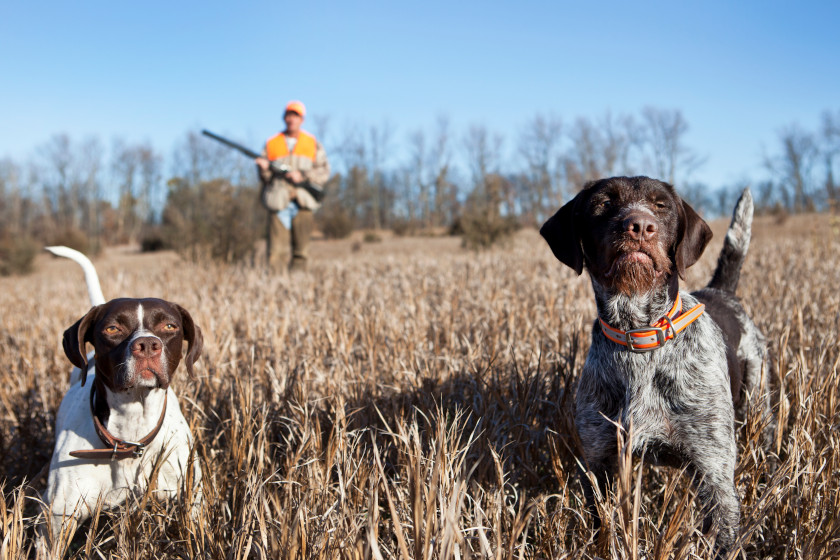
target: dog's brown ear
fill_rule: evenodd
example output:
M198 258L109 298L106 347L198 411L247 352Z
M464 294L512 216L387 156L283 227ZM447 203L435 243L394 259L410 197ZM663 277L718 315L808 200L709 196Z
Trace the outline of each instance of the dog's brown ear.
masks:
M576 197L564 205L550 218L541 226L540 233L547 242L556 258L574 270L578 275L582 274L584 258L581 246L581 238L575 224L575 217L581 196L580 192Z
M681 278L685 279L685 270L697 262L713 235L709 226L686 201L681 201L679 238L675 250L675 259L678 273Z
M195 379L194 369L194 365L200 356L203 348L203 336L200 328L194 322L188 311L180 305L173 304L181 315L183 328L184 340L188 343L187 352L184 359L186 368L190 377Z
M88 365L86 351L86 342L92 342L92 329L98 319L102 306L100 305L92 308L86 315L81 318L64 332L62 343L65 354L71 363L81 369L81 386L85 385Z

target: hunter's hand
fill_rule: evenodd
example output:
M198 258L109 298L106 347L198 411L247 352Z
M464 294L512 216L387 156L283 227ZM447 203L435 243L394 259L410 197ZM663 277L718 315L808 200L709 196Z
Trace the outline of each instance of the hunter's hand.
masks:
M255 159L256 164L257 164L262 172L268 172L270 167L270 163L268 159L264 157L259 157Z
M299 170L291 170L286 175L287 180L295 184L303 182L304 178L302 174Z

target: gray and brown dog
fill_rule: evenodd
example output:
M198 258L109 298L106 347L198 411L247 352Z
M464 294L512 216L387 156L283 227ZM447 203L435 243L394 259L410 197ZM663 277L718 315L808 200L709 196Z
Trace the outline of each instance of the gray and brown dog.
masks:
M592 341L576 394L576 425L584 450L586 466L594 474L602 491L617 469L616 425L634 430L633 450L650 462L686 468L696 482L705 517L704 530L717 529L716 548L720 554L730 547L738 535L740 501L733 481L736 462L735 415L743 415L751 398L759 398L769 418L769 399L763 374L767 356L765 340L734 294L749 243L753 208L750 192L745 190L738 203L712 280L705 289L692 293L679 291L679 278L698 260L712 236L711 230L695 211L677 195L671 185L645 177L618 177L591 182L542 226L541 233L557 258L578 273L588 269L599 315L592 330ZM599 525L588 478L583 477L587 499Z

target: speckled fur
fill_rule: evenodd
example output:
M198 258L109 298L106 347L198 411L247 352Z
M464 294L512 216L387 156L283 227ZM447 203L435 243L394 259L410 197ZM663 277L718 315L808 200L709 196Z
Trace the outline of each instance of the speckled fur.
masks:
M700 302L707 304L707 311L673 340L651 352L636 354L606 338L595 320L591 345L576 393L576 425L584 450L586 465L603 489L615 473L617 464L616 424L633 431L632 450L654 463L684 468L696 483L705 518L704 530L717 529L717 553L724 554L738 535L740 502L734 483L734 471L737 460L735 437L736 410L742 417L750 400L740 395L767 399L763 371L767 353L764 339L733 293L749 243L753 202L747 190L739 201L712 283L694 294L679 291L685 311ZM584 265L590 273L599 316L614 327L624 330L651 325L669 310L678 291L679 274L698 259L712 234L707 225L677 196L670 185L644 177L620 177L588 184L582 192L544 225L541 232L559 259L580 273ZM663 267L656 285L628 294L606 271L617 250L620 258L628 241L640 243L640 251L652 254L645 246L668 252L674 266ZM627 233L634 219L649 227L651 233L641 242ZM588 502L593 505L593 490L583 476ZM642 216L627 209L632 206L646 209Z

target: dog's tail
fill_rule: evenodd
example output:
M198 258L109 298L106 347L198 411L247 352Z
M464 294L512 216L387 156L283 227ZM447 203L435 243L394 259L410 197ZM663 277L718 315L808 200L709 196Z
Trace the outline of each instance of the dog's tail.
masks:
M753 200L749 188L745 188L735 206L731 223L727 232L715 271L708 287L734 294L738 285L741 269L749 247L751 236L751 228L753 216Z
M79 264L83 269L90 299L92 307L105 303L105 299L101 287L97 272L94 266L87 256L80 252L65 246L52 246L44 248L48 251L57 256L64 257L72 260Z

